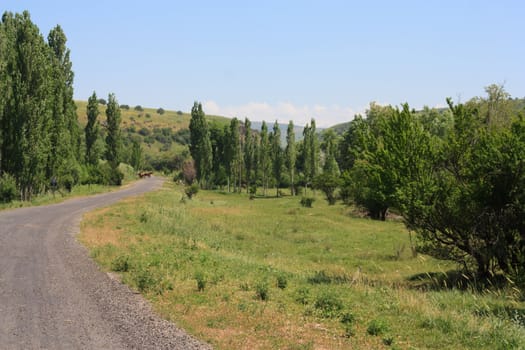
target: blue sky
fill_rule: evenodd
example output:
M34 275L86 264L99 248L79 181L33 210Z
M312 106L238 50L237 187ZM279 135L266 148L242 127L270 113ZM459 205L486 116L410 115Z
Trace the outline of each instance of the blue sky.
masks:
M27 9L45 37L53 25L60 24L67 35L75 73L75 98L86 100L94 90L102 97L113 91L121 104L189 111L195 100L202 101L206 113L258 120L286 122L291 119L297 124L304 124L313 117L320 127L351 120L355 114L364 112L371 101L396 105L407 102L414 108L444 105L446 96L461 101L484 95L484 87L492 83L503 83L513 97L525 97L525 21L525 1L508 1L425 0L417 1L285 1L110 1L45 1L3 0L0 10L18 12Z

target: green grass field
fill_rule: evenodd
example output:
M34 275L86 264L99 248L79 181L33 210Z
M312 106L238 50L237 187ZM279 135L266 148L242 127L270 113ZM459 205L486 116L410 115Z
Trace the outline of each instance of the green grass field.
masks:
M220 349L525 349L525 305L513 288L480 292L459 289L436 282L445 272L455 269L455 265L425 256L412 256L407 232L402 223L394 221L378 222L356 217L343 205L329 206L319 197L312 208L301 208L298 197L266 198L249 199L247 195L202 191L192 200L183 200L183 189L169 182L162 190L87 214L84 219L79 239L91 249L91 254L106 270L119 272L124 282L143 293L163 316Z

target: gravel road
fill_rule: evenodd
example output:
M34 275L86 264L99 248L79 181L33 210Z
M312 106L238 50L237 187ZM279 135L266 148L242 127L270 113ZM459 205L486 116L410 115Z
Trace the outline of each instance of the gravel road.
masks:
M70 200L54 205L19 209L0 212L0 349L170 349L210 349L210 346L193 338L177 327L154 314L148 302L127 287L100 270L89 257L86 249L76 241L75 236L78 232L81 215L87 211L111 204L123 198L140 194L158 188L163 180L153 177L142 180L127 188L116 192Z

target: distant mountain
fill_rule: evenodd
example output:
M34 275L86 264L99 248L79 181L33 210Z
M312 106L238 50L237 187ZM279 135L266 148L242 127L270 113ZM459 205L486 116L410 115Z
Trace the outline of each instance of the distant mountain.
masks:
M282 145L286 145L286 137L288 125L289 124L279 123L279 127L281 132L281 143ZM302 126L294 125L295 139L297 141L299 141L303 139L303 132L304 126ZM251 124L251 128L254 130L260 131L262 126L262 122L256 121L252 121ZM267 124L269 132L271 132L273 128L274 122L268 123L267 121Z

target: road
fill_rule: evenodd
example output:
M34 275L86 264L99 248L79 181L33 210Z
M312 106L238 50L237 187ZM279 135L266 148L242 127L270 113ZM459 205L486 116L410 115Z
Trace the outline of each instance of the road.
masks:
M126 197L138 195L160 187L163 180L154 177L142 180L123 190L105 194L68 200L60 204L11 210L0 212L0 349L183 349L209 349L209 346L191 337L171 323L160 319L142 297L99 269L76 239L82 214L97 207L106 206Z

